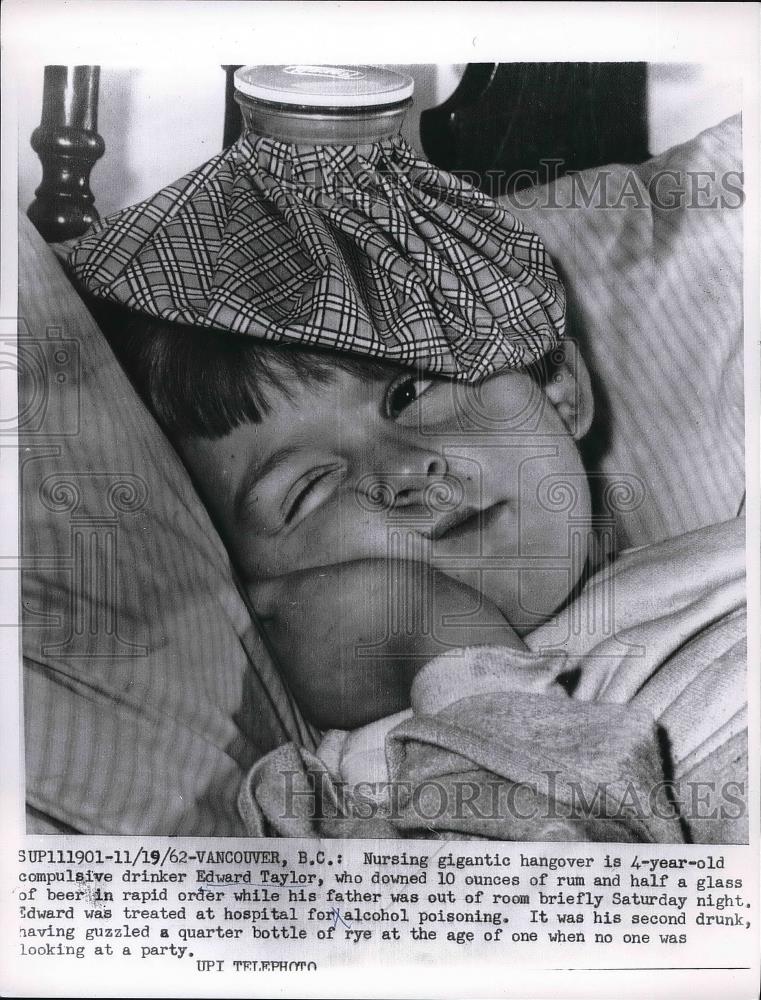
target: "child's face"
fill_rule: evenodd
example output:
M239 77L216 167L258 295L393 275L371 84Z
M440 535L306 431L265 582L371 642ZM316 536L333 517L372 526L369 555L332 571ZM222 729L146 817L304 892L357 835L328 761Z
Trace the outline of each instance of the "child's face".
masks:
M289 397L272 393L272 408L260 424L244 423L220 440L190 439L181 446L184 456L246 583L278 578L287 586L287 575L365 559L423 561L490 598L519 632L525 632L552 613L576 583L586 558L585 538L590 515L589 487L569 424L579 418L577 381L564 366L543 391L525 372L508 372L473 387L389 369L388 378L363 379L338 369L328 385L292 384Z

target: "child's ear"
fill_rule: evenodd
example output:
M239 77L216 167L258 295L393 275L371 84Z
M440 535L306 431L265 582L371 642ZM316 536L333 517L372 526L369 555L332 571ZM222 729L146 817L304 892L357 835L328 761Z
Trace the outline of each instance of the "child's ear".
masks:
M548 376L542 388L554 406L569 432L575 440L579 440L585 436L591 425L594 413L594 405L589 372L575 340L567 339L546 359L549 367Z

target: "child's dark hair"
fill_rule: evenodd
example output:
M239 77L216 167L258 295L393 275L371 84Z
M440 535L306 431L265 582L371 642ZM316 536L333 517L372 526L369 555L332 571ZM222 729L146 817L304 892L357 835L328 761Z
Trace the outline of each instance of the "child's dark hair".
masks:
M366 378L387 378L397 369L395 365L369 358L270 343L254 337L158 320L112 304L90 300L88 304L117 357L141 396L171 439L180 440L190 437L220 438L244 422L260 422L270 409L270 398L274 392L289 396L289 388L297 383L327 384L338 369Z

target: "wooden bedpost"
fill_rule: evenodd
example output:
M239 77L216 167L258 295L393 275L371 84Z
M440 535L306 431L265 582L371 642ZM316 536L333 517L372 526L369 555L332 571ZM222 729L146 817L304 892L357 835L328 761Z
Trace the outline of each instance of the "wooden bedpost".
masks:
M242 119L240 107L235 101L234 73L243 64L226 64L221 67L226 73L225 96L225 108L223 134L223 149L227 149L240 137L242 129Z
M31 135L31 145L39 157L43 168L42 182L35 192L35 199L28 208L27 215L45 240L49 242L58 242L81 235L99 218L89 184L90 173L95 162L103 155L105 144L97 129L98 92L100 67L92 65L72 66L47 65L45 69L41 122Z

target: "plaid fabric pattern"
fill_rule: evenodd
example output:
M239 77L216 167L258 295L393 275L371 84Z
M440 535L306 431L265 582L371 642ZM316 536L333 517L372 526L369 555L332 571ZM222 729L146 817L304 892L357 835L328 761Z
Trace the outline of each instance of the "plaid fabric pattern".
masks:
M531 363L556 345L564 330L566 296L543 243L508 211L469 185L416 157L401 137L361 146L299 146L248 134L228 150L146 200L104 220L74 247L68 263L89 293L165 320L371 356L468 380Z

